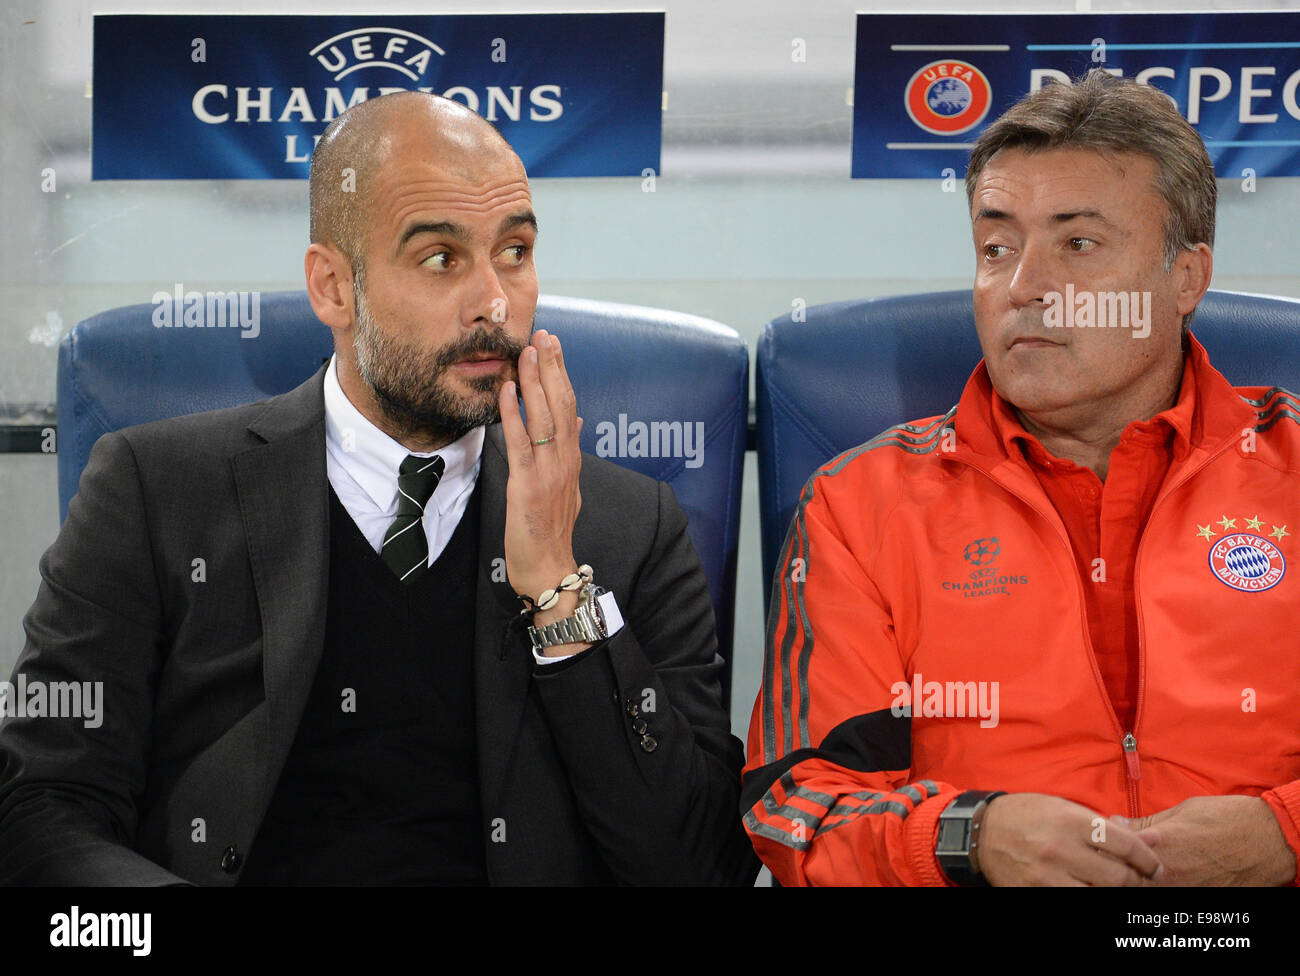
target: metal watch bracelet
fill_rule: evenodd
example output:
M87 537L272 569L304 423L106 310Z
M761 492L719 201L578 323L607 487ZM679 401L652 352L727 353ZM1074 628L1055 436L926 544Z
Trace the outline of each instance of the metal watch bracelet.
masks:
M581 601L574 613L570 616L540 627L529 626L527 630L534 650L539 651L549 647L573 643L592 643L603 639L608 636L597 609L596 599L604 591L593 583L589 583L580 591Z

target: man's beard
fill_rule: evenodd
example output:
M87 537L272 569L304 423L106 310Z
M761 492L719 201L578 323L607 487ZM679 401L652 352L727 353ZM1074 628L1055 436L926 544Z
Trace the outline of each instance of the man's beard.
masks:
M354 274L356 321L354 348L359 372L373 393L378 406L399 440L417 440L441 444L453 442L475 428L500 421L497 393L504 382L517 379L517 360L525 347L498 326L479 329L435 350L426 350L387 333L376 325L365 299L363 274ZM452 365L476 354L492 354L507 360L507 368L491 375L466 377L467 384L477 393L466 397L451 390L444 375Z

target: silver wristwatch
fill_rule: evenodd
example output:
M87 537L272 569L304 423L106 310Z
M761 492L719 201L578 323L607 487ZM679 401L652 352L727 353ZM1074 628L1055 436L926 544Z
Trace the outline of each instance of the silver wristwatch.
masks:
M535 651L559 645L574 643L593 643L611 636L620 630L624 622L616 603L613 593L592 583L588 583L580 592L581 601L573 615L540 627L529 626L527 630Z

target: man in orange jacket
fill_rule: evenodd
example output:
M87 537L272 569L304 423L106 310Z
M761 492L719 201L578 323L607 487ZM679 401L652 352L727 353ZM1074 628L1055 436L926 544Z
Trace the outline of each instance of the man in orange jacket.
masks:
M1300 613L1300 574L1286 572L1300 527L1300 400L1277 388L1233 389L1186 328L1211 279L1216 189L1213 167L1199 138L1162 93L1095 72L1074 85L1050 85L1022 100L980 136L966 176L977 263L973 307L984 358L949 414L893 428L818 469L803 490L775 583L764 683L752 720L742 810L755 849L783 884L1282 884L1295 882L1300 836L1300 667L1294 628Z

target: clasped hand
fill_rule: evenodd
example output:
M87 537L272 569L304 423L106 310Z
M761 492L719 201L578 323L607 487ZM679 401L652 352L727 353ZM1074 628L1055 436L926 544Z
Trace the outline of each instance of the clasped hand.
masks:
M1287 884L1296 878L1296 860L1269 805L1262 798L1245 796L1196 796L1158 813L1134 820L1115 815L1107 819L1088 808L1056 796L1022 793L999 796L988 806L982 826L978 855L981 872L993 885L1210 885Z

